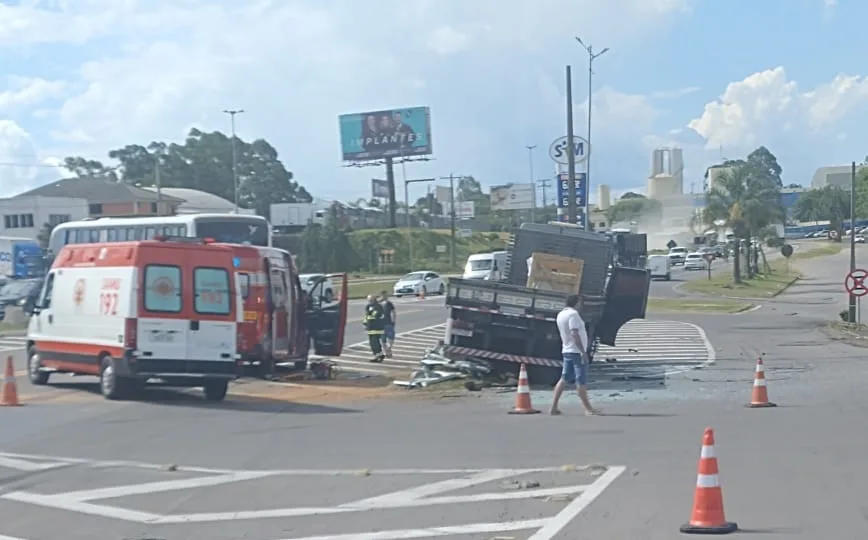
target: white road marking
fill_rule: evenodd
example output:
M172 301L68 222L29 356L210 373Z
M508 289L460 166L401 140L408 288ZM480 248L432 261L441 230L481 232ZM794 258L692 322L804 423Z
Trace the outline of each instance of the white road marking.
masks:
M413 539L489 533L508 532L539 528L547 523L547 518L530 520L495 523L479 523L456 526L445 526L420 529L409 529L362 533L357 533L300 537L285 540L409 540Z
M56 463L58 462L44 463L32 462L10 457L5 457L0 454L0 468L6 468L29 472L42 471L71 465L67 462Z
M8 536L0 534L0 540L26 540L22 538Z
M287 540L395 540L503 532L536 529L535 540L549 540L561 531L589 505L626 469L622 466L610 467L589 485L580 484L536 489L451 495L446 493L474 486L531 473L564 471L562 467L547 467L516 469L461 469L327 470L276 470L240 471L194 467L178 467L181 471L207 472L210 476L81 490L47 495L20 491L3 494L0 498L83 514L149 525L159 525L343 514L347 513L444 505L466 505L506 500L539 499L550 496L573 495L579 496L553 517L531 520L453 525L424 528L301 537ZM428 483L411 488L328 507L314 508L283 508L262 510L185 514L159 514L114 506L96 504L89 501L189 489L195 489L280 475L336 476L347 475L359 476L364 475L403 474L416 475L453 474L461 477ZM164 466L135 462L56 458L45 456L6 453L1 455L12 465L21 467L24 460L46 460L100 469L122 467L164 471ZM0 540L24 540L1 535Z
M559 513L527 540L550 540L558 534L587 507L616 479L626 470L622 465L610 468L604 473L586 490Z

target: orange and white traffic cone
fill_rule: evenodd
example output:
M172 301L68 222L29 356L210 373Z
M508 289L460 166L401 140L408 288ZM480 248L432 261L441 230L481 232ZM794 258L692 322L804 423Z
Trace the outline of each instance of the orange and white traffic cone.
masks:
M531 402L531 398L527 372L525 364L521 364L517 388L515 407L509 411L509 414L537 414L541 411L533 408Z
M425 289L423 286L419 291L417 295L417 299L422 300L426 299L425 298Z
M769 401L767 388L767 384L764 373L764 367L762 357L758 357L755 370L755 375L752 392L751 400L747 407L752 408L761 408L776 407L776 404Z
M13 356L8 356L5 368L3 385L2 390L2 398L0 398L0 405L5 406L18 406L20 405L14 373Z
M722 491L719 481L719 470L715 450L714 433L712 428L708 427L704 432L692 513L688 523L680 527L680 532L690 534L728 534L738 530L737 523L726 521L724 513Z

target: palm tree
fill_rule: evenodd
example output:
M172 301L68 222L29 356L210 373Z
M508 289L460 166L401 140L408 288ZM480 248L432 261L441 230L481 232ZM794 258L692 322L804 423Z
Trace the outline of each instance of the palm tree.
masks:
M747 163L740 163L731 167L719 176L706 194L706 206L704 217L708 225L718 221L724 221L726 227L731 228L736 239L746 239L748 243L747 255L748 275L752 275L750 263L750 243L751 234L774 223L784 222L784 212L780 204L780 188L772 177ZM741 284L740 244L736 244L736 255L733 262L733 281Z

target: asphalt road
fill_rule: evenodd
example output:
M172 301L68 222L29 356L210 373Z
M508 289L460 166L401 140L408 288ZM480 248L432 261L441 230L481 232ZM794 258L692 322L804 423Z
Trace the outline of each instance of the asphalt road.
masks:
M704 329L711 346L712 366L667 374L664 387L592 391L592 399L607 412L601 417L582 417L574 395L563 398L564 417L507 415L515 399L513 393L413 393L389 400L312 403L290 396L277 404L232 396L226 403L210 404L186 394L159 396L146 402L33 400L18 408L0 409L0 540L106 540L146 538L204 540L382 540L418 538L567 540L577 538L671 540L690 517L702 431L707 425L715 428L727 518L742 527L740 538L803 540L864 538L867 533L862 488L868 481L864 460L865 432L861 429L868 400L864 387L864 350L829 340L821 330L847 302L840 284L849 264L844 254L799 262L807 277L778 298L763 302L763 308L747 314L673 317ZM772 409L748 409L755 358L764 353ZM671 339L674 321L653 321L660 341ZM435 317L439 301L421 301L419 317ZM532 405L544 410L547 394L534 391Z

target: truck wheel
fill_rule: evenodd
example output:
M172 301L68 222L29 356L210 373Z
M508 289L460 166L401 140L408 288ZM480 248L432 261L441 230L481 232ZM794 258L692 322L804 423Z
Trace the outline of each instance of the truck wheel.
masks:
M41 364L39 356L34 347L28 347L28 362L27 366L28 370L28 378L31 384L38 386L47 385L50 376L50 372L46 372L40 371Z
M671 280L671 274L669 273L667 273L665 277L666 282Z
M307 358L301 360L297 360L294 364L294 369L298 371L303 371L307 369L308 362Z
M444 284L441 283L439 287L438 292L439 295L443 295L445 292L445 288Z
M222 401L226 397L228 390L228 381L224 380L217 380L215 381L206 381L203 387L204 395L206 400L216 402Z
M122 399L126 394L127 385L125 380L117 375L115 370L113 358L109 355L105 355L102 359L100 377L100 389L101 393L106 399L113 400Z

